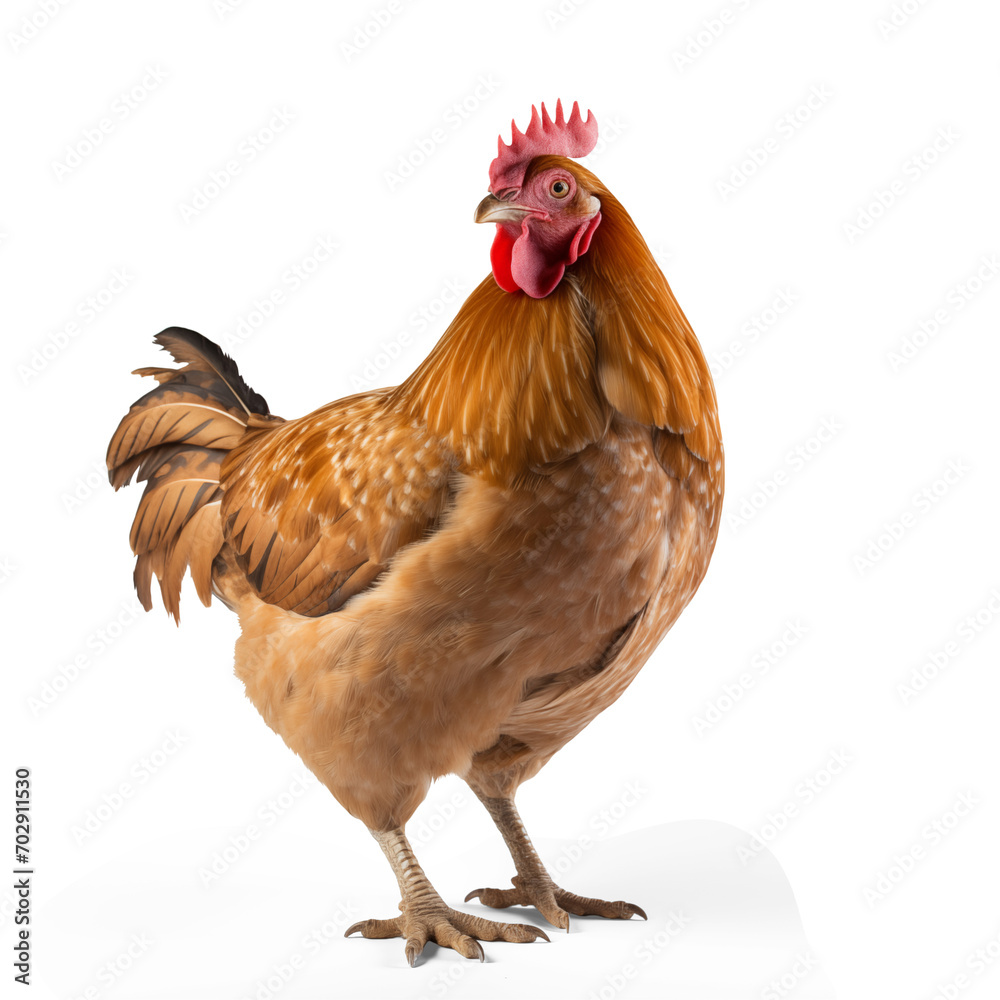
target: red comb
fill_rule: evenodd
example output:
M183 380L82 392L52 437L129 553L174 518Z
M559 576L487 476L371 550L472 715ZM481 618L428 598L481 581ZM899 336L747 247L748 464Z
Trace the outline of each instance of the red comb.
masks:
M588 110L586 121L582 118L578 103L574 102L569 119L564 118L561 100L557 100L555 120L549 114L543 102L541 106L541 117L533 104L531 121L524 133L520 132L512 119L512 142L508 145L504 143L502 137L498 137L498 154L490 166L490 188L494 193L512 187L520 187L526 165L533 158L539 155L560 155L574 158L584 156L591 152L597 143L598 131L596 117Z

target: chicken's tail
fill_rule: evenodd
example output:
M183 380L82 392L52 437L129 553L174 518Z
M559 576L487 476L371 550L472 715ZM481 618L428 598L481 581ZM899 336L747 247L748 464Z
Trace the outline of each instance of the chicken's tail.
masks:
M213 563L223 548L220 471L224 458L249 429L280 418L269 418L266 400L244 382L234 361L210 340L190 330L171 327L154 338L183 368L138 368L133 374L155 377L159 385L134 403L113 436L106 456L110 482L116 490L130 482L134 474L146 483L130 533L130 544L137 558L134 574L135 589L145 610L151 610L151 578L156 573L166 609L178 622L181 581L188 566L200 600L209 606L213 589ZM225 599L219 588L224 568L220 564L215 590Z

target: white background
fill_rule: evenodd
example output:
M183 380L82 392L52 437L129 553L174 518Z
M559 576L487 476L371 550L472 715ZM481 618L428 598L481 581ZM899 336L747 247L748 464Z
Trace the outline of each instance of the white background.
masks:
M997 760L997 394L997 8L984 0L698 3L522 2L279 2L67 3L54 14L19 0L3 7L0 82L5 104L0 215L6 453L1 546L5 648L3 799L10 803L15 765L33 769L33 991L36 997L603 996L988 997L998 990L1000 945ZM369 835L320 788L299 785L300 764L260 720L231 671L236 619L186 593L180 631L161 613L135 615L127 534L139 491L113 496L100 471L109 434L142 387L129 369L162 361L149 339L166 325L188 325L225 344L275 412L292 418L356 388L366 369L392 385L418 364L487 267L491 230L471 224L500 130L556 96L594 109L604 140L590 163L636 219L714 363L728 460L726 519L704 587L628 693L521 791L518 804L544 856L569 889L642 903L650 924L579 921L550 945L488 945L485 967L430 946L418 970L404 968L402 941L342 940L346 921L395 913L395 882ZM424 866L449 903L513 873L498 835L460 780L438 782L411 826ZM912 698L898 689L947 646L946 665ZM207 886L198 873L228 847L237 861ZM0 891L5 956L14 934L10 889ZM756 832L769 850L748 865L734 859ZM309 260L321 238L338 244L329 261ZM254 310L277 289L284 298L265 320ZM231 160L240 168L220 192L211 182ZM680 908L691 924L671 937L669 915ZM261 832L244 853L232 853L251 824ZM297 288L283 277L293 267L313 270ZM105 119L103 138L88 154L87 137ZM291 123L262 133L278 110ZM782 650L764 673L758 653Z

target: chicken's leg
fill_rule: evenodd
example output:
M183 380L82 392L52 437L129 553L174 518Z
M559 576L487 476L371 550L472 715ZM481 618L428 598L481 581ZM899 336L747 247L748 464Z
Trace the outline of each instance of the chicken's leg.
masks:
M485 959L479 940L493 941L530 942L539 937L550 940L542 930L531 925L496 922L452 909L446 905L423 872L401 827L386 831L371 831L390 863L396 876L402 896L399 906L402 916L386 919L369 919L357 922L344 933L347 937L359 930L367 938L402 937L406 939L405 951L408 962L412 966L428 940L457 951L465 957Z
M482 888L469 893L466 897L465 902L477 897L483 904L495 908L503 908L514 905L533 906L554 926L569 930L569 914L627 919L636 914L647 920L646 914L639 906L623 901L607 901L579 896L561 888L553 882L537 854L526 832L512 798L487 796L474 787L470 786L487 808L509 849L518 874L512 879L513 889Z

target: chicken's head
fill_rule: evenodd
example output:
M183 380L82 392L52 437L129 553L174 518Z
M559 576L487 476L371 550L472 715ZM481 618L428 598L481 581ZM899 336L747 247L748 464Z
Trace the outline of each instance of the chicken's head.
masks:
M522 291L535 298L545 297L557 287L567 268L586 252L600 220L600 202L587 185L588 174L567 158L589 154L597 140L597 121L590 112L584 121L576 103L568 120L564 118L561 102L557 102L555 120L550 117L543 103L541 117L533 106L531 123L523 134L512 121L512 142L507 146L500 138L498 155L490 167L490 194L477 206L475 222L496 222L497 231L491 250L492 269L497 284L507 292Z

